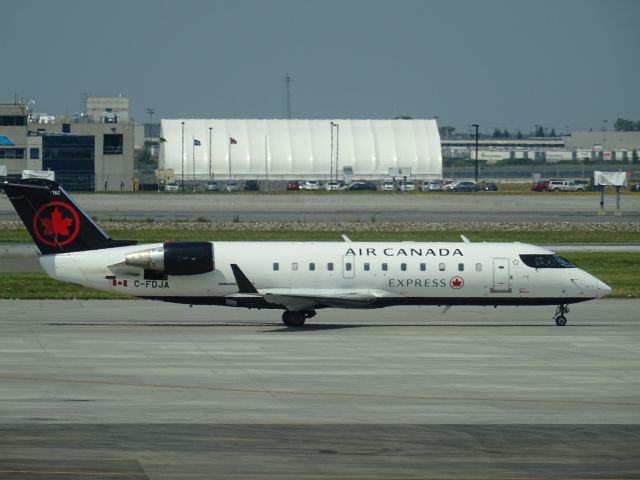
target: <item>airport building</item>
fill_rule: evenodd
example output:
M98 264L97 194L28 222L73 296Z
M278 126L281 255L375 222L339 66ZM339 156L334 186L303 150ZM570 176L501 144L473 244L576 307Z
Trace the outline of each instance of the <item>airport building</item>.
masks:
M55 116L31 112L30 104L0 104L0 165L6 166L6 175L18 178L23 170L54 170L57 180L69 190L81 191L109 190L114 191L131 190L134 182L134 125L129 120L129 100L125 97L86 97L86 112L72 117Z
M319 120L261 120L189 119L163 120L161 121L159 169L174 171L176 180L199 182L210 179L235 180L251 179L264 180L278 180L305 179L349 181L353 179L378 180L392 176L409 176L416 179L433 179L442 177L442 159L438 129L435 120L353 120L349 119Z

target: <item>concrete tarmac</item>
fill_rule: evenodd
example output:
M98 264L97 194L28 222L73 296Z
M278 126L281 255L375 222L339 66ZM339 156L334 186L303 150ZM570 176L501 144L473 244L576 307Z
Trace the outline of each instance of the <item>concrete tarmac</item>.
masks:
M211 307L189 307L142 301L4 301L0 302L0 478L38 479L67 478L81 479L364 478L543 479L640 478L640 300L599 300L572 306L567 327L556 327L552 319L553 307L454 307L444 314L436 307L409 307L369 311L321 310L306 328L289 330L281 324L278 312Z
M301 191L275 194L181 194L159 193L135 194L73 194L74 200L91 215L101 219L188 219L203 218L214 221L296 221L311 222L352 221L369 222L374 218L378 222L462 222L595 222L640 223L640 194L630 194L622 196L620 217L615 215L616 201L614 195L605 195L605 215L599 215L600 196L568 193L539 193L519 195L503 195L480 191L473 194L442 193L436 194L366 193L308 194ZM0 196L0 220L18 220L17 216L9 201Z

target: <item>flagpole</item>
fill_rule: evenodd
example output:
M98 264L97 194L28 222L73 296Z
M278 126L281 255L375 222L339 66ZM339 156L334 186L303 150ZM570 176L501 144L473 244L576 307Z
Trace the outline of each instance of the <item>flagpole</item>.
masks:
M269 192L268 191L269 186L268 181L268 142L266 133L265 135L265 191Z
M228 157L229 177L229 181L231 181L232 170L231 161L231 137L229 137L228 142Z
M211 180L213 179L212 172L212 160L211 156L212 148L212 127L209 127L209 179Z
M195 138L196 137L192 136L192 175L193 187L193 191L194 193L196 189L195 174Z

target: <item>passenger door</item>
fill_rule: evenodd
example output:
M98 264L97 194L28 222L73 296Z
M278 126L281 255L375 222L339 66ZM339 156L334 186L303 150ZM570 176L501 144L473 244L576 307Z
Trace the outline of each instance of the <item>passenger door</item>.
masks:
M511 293L511 287L509 267L509 259L505 258L494 258L493 263L493 287L491 290L492 293Z

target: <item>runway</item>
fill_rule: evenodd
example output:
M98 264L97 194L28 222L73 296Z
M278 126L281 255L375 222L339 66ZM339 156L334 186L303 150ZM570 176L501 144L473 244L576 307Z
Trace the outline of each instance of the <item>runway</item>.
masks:
M572 306L567 328L554 326L551 307L503 308L455 307L445 313L431 306L365 311L325 310L312 319L307 329L284 329L276 312L181 306L133 301L0 301L0 478L117 478L121 479L288 478L316 479L335 478L640 478L640 331L638 300L600 300Z

